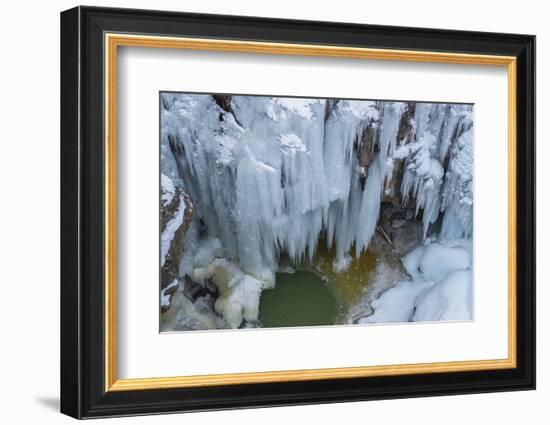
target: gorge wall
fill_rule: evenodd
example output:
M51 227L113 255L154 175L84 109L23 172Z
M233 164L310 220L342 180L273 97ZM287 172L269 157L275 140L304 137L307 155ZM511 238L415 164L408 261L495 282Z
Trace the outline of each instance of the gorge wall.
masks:
M193 205L193 211L185 210L186 238L166 237L182 251L179 274L196 280L213 279L220 264L210 271L211 261L197 261L197 256L222 258L237 267L236 276L248 276L260 283L247 282L247 289L255 294L275 284L275 275L282 253L296 263L312 260L320 240L335 250L335 263L344 263L349 254L358 255L368 248L376 229L386 233L380 226L381 206L397 210L403 220L421 220L423 238L434 232L441 241L469 238L472 232L473 200L473 105L412 102L372 101L167 93L161 96L161 168L164 194L173 185L185 205ZM205 248L204 238L219 241L218 256ZM225 297L230 300L235 288L225 285Z

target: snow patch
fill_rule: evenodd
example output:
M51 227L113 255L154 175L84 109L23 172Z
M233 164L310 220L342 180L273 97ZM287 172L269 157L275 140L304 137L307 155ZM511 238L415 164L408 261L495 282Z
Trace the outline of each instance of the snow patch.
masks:
M341 273L349 269L350 266L353 260L350 254L346 255L344 255L344 257L340 259L336 257L333 261L332 266L332 270L336 273Z
M174 278L173 282L161 291L161 299L160 301L161 307L168 307L170 303L170 299L171 293L168 291L172 288L177 286L178 284L178 280Z
M161 173L161 205L164 207L168 205L172 202L176 189L174 184L172 180L167 176L163 173Z
M184 219L184 215L186 206L183 196L180 196L180 200L178 208L174 216L166 225L161 235L161 256L160 260L162 268L163 267L171 244L176 232L182 224Z

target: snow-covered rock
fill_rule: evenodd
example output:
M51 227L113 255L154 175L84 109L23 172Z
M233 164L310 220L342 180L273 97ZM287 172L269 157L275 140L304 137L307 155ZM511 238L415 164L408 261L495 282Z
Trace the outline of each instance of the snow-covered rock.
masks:
M175 293L179 284L179 283L178 279L174 279L173 282L168 285L168 286L161 290L161 297L160 302L161 308L168 309L170 305L171 296Z
M160 215L161 219L160 228L161 232L160 239L160 258L161 274L160 278L161 300L161 308L166 311L170 305L170 300L175 290L175 286L180 275L180 263L185 253L185 248L184 239L193 216L193 205L189 197L179 189L167 175L161 173L161 193L160 204L161 208Z
M416 309L412 318L413 321L448 321L471 320L473 316L472 307L472 274L470 270L457 270L448 274L440 281L424 292L416 301Z
M358 323L364 324L369 323L385 323L406 322L411 320L415 311L416 304L416 300L421 293L431 284L425 281L418 280L416 281L405 281L399 282L393 287L382 293L380 297L372 302L371 306L374 310L372 315L359 319Z
M370 304L374 311L371 315L359 319L359 323L389 323L415 321L436 321L471 320L473 316L473 309L471 257L469 250L462 246L447 246L437 242L431 242L424 246L419 246L402 258L403 265L412 279L407 281L401 281L391 288L385 291Z
M423 246L419 246L402 258L402 262L408 274L412 277L434 282L438 282L450 272L455 270L468 269L470 266L470 254L468 250L461 246L447 246L436 242Z
M221 329L227 328L226 322L218 315L213 311L213 304L214 300L210 296L200 297L195 300L190 299L184 294L187 282L181 281L174 292L171 296L170 303L170 308L161 315L161 328L163 332L177 331L198 330Z
M218 258L205 267L194 269L192 278L198 282L204 282L205 279L211 279L218 289L220 295L215 302L215 310L227 323L232 328L238 328L244 320L249 321L254 321L258 319L260 297L262 289L268 285L264 282L244 273L240 267L234 263L223 258Z

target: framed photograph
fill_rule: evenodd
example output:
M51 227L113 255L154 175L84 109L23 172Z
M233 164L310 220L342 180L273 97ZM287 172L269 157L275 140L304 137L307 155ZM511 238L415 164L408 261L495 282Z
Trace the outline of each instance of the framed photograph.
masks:
M78 7L61 13L61 190L62 194L61 369L61 412L80 418L533 389L535 384L535 36L87 7Z

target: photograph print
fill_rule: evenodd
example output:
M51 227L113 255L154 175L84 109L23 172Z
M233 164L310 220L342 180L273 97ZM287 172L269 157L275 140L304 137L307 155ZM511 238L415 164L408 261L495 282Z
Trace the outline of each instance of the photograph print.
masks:
M472 258L474 190L473 181L474 105L412 101L311 98L215 93L160 92L159 98L160 134L159 216L160 288L160 332L257 328L389 324L407 322L465 321L474 320Z

